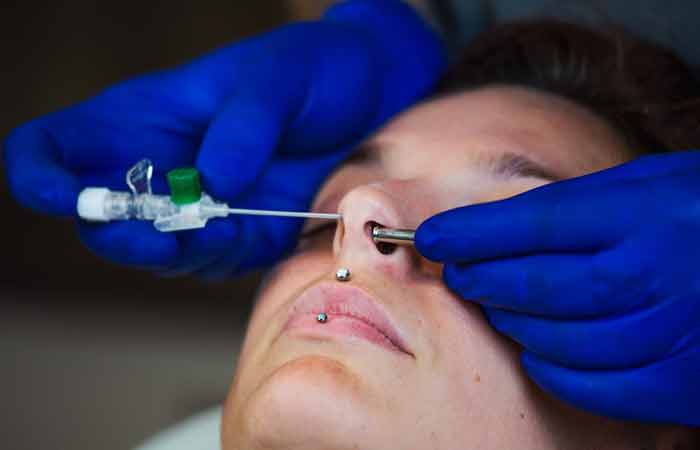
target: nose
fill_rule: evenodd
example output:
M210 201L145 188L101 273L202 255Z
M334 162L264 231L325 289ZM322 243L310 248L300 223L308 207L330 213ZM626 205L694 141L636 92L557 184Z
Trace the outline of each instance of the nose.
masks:
M366 271L374 273L379 272L402 280L411 277L419 268L418 254L412 246L384 246L376 244L372 237L372 228L376 225L393 228L404 228L415 227L419 222L415 217L404 193L411 191L405 182L377 183L359 186L348 192L339 203L338 212L344 217L337 228L333 243L334 255L340 266L351 268L355 273Z

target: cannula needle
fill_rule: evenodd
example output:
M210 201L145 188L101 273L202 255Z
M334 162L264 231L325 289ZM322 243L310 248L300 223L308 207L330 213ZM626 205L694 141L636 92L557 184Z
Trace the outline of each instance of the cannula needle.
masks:
M223 209L230 214L253 215L287 217L301 218L320 219L335 220L343 218L340 214L334 213L324 213L302 212L289 211L269 210L248 209L234 208L227 208Z

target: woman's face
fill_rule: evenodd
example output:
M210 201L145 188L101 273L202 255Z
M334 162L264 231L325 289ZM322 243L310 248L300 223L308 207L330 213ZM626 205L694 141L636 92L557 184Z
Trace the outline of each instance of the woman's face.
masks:
M589 442L591 427L614 427L611 423L574 411L534 389L518 365L518 346L490 329L478 307L453 295L441 281L441 266L421 258L413 247L397 247L393 253L382 254L370 237L372 223L398 228L414 228L431 215L455 207L506 198L559 179L575 177L621 163L633 157L620 138L604 122L582 108L558 97L514 87L490 87L434 100L405 112L361 146L362 150L344 164L325 182L314 203L314 211L342 213L343 224L307 223L296 252L272 270L257 300L225 409L222 430L224 449L286 448L303 449L445 449L560 448L561 442ZM342 283L335 280L335 271L342 266L351 270L351 280ZM328 312L325 324L315 320L320 311Z

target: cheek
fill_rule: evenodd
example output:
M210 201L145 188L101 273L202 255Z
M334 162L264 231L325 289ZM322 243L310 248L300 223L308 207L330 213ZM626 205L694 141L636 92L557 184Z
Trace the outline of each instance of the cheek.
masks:
M430 342L433 358L427 362L428 366L426 373L431 373L432 382L442 386L442 391L453 396L452 404L471 405L489 405L491 410L498 411L505 406L509 398L514 399L520 396L519 381L522 375L519 365L519 347L513 342L497 333L488 325L479 306L474 303L463 300L448 291L434 295L431 307L426 310L426 322L431 323ZM464 411L470 422L484 420L486 415L483 410L470 408ZM445 288L435 288L436 291Z

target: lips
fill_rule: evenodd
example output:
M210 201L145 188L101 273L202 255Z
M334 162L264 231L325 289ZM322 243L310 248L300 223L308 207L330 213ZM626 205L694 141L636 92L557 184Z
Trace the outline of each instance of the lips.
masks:
M413 355L407 348L400 334L394 326L381 306L364 292L356 287L331 283L322 283L303 292L290 308L288 320L283 331L297 330L315 337L329 337L335 335L358 337L395 352ZM325 313L327 317L326 321L322 323L317 320L318 313Z

